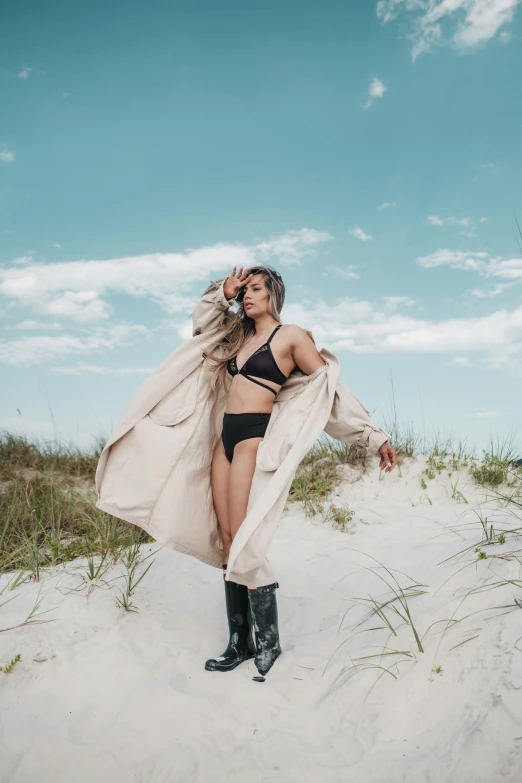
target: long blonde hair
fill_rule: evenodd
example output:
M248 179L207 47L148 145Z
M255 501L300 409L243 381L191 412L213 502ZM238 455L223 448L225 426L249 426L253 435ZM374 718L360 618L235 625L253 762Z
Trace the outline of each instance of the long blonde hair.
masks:
M229 314L224 324L226 331L212 353L207 351L204 356L203 370L212 372L211 387L214 391L219 380L225 389L227 373L226 366L229 359L237 355L244 343L255 334L255 320L249 317L244 310L243 301L245 289L241 288L235 299L239 306L238 311ZM285 298L285 288L282 278L276 270L266 265L248 267L248 272L253 275L262 274L268 293L268 312L280 323L280 314ZM217 288L224 278L211 282L204 295Z

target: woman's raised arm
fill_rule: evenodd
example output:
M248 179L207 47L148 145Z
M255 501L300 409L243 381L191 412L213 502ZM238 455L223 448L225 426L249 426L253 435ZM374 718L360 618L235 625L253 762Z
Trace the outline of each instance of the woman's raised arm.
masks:
M212 281L192 313L193 329L193 337L222 325L227 317L229 309L242 286L248 282L251 276L246 269L241 268L236 277L236 266L230 275L217 281Z
M198 303L192 313L193 331L193 336L198 335L222 325L227 317L229 308L233 304L233 299L227 300L223 290L226 277L218 281L212 281L210 285L206 290Z

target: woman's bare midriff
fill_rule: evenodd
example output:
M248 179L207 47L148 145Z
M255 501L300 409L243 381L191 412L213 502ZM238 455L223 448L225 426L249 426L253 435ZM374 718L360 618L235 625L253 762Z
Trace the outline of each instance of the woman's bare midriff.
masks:
M275 396L273 393L254 383L241 375L235 375L232 379L227 400L226 413L245 413L249 412L270 413L272 412ZM280 390L281 386L262 378L255 378L265 384L271 386L276 392Z

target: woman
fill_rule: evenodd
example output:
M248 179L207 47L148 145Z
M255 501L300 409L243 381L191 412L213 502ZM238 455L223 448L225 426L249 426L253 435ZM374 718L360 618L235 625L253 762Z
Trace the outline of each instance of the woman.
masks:
M229 671L252 656L262 680L280 654L275 591L279 584L266 556L298 465L323 431L335 439L379 452L381 469L389 472L395 465L395 454L388 442L390 436L375 424L363 404L339 379L339 359L324 347L318 352L310 333L294 325L281 325L279 316L284 300L284 286L278 273L266 266L256 266L212 283L193 310L193 336L174 351L136 390L100 455L96 472L97 508L145 529L155 540L223 571L230 636L224 655L206 662L206 670ZM235 313L229 311L235 297L240 309Z
M232 347L225 357L207 354L217 365L216 373L228 372L232 378L223 420L222 436L216 446L212 463L212 487L214 503L223 541L223 569L226 570L230 546L246 514L258 447L267 429L275 397L296 366L309 375L325 363L308 333L298 325L281 325L280 312L284 302L285 292L283 281L278 273L266 266L246 269L234 267L223 288L226 299L236 299L239 308L226 339ZM253 657L262 680L281 652L275 591L279 583L257 588L249 588L225 579L226 603L230 634L229 644L220 658L206 660L205 669L215 671L229 671L243 661ZM386 471L393 469L395 459L392 449L393 463ZM255 640L251 635L252 620Z
M236 266L223 285L226 299L236 299L239 305L238 314L230 329L231 354L220 359L209 353L208 358L214 359L222 373L225 369L232 377L223 423L222 436L215 449L212 465L212 487L214 503L223 541L223 567L225 571L232 540L245 517L258 447L267 429L275 396L297 364L308 374L325 364L307 333L301 328L291 325L282 326L279 316L284 300L284 284L278 273L267 268L254 268L248 272L241 267L236 275ZM249 588L225 579L226 601L230 635L229 644L220 658L207 660L205 669L215 671L229 671L243 661L253 657L261 676L265 675L281 653L275 591L278 583L258 588ZM250 614L257 632L257 640L252 639ZM255 594L246 594L253 589Z

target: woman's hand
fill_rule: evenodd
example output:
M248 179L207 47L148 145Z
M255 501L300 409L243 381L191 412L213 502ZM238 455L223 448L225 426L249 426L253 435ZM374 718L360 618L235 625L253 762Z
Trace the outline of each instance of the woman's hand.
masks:
M236 277L236 266L234 266L232 274L226 278L224 288L223 287L224 294L227 299L234 299L237 295L243 286L247 284L250 279L253 275L249 274L246 267L244 272L241 266Z
M387 441L381 445L381 446L378 450L378 452L381 456L379 467L386 472L390 472L395 467L396 463L396 454L394 449L390 445Z

